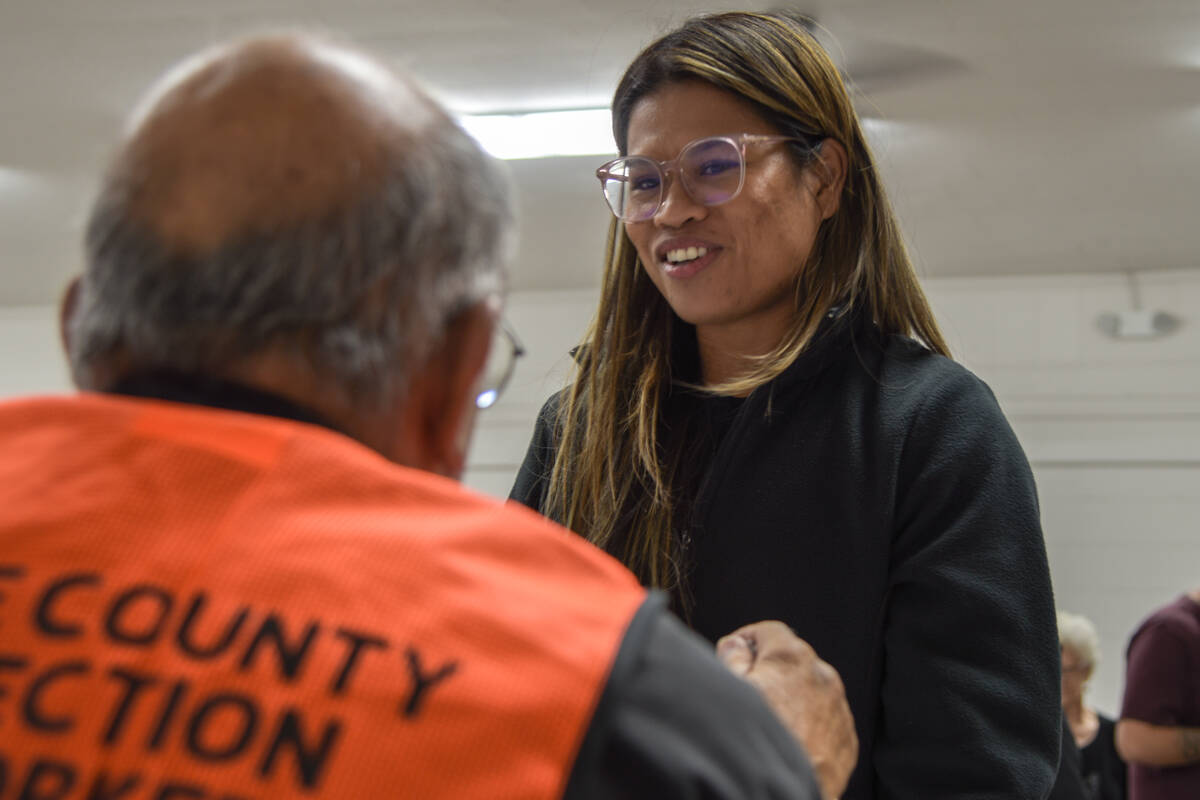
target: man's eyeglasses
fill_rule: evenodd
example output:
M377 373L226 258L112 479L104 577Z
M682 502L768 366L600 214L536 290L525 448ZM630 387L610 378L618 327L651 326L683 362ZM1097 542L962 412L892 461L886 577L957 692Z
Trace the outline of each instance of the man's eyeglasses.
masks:
M518 358L524 355L525 351L515 334L503 320L495 326L486 364L482 373L478 392L475 399L476 408L483 409L492 407L511 378Z
M645 156L630 156L618 158L603 165L596 172L609 206L616 217L627 222L646 221L658 212L666 195L672 174L678 174L687 193L695 201L706 206L716 206L733 200L742 189L745 177L745 152L748 144L757 143L799 142L815 148L820 139L814 135L812 140L780 135L737 134L702 138L686 144L674 160L661 162Z

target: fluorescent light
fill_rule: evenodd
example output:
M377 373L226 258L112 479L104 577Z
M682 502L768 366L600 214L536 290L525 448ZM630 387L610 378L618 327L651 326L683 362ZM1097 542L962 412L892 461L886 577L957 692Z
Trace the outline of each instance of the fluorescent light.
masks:
M34 173L14 168L7 167L0 165L0 196L24 197L43 188L45 184L44 180Z
M1185 66L1192 69L1200 69L1200 47L1192 46L1189 47L1186 51L1182 53L1182 61Z
M586 109L515 114L495 114L465 115L458 118L462 125L492 156L503 159L524 159L563 156L616 154L616 150L611 131L611 116L608 108Z

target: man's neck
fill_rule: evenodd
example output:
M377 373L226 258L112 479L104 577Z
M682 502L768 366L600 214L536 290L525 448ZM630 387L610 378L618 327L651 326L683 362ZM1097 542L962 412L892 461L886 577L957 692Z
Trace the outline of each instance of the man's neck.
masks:
M239 381L166 370L152 370L132 373L124 376L106 389L111 393L219 408L295 420L341 431L322 414L279 393L273 392Z

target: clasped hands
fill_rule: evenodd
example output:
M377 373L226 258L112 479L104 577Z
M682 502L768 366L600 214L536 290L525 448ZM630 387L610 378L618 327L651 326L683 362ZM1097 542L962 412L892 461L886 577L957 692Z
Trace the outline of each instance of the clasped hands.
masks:
M842 682L836 670L818 656L811 646L797 636L781 621L764 621L745 626L719 640L716 649L718 657L735 673L759 689L772 709L803 746L813 766L824 796L828 800L839 797L844 790L857 760L858 740Z

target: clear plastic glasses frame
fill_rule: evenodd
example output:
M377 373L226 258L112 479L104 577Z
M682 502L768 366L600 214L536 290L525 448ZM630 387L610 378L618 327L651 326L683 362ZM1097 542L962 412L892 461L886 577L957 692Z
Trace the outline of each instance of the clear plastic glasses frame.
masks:
M678 175L685 190L694 201L706 206L716 206L733 200L741 191L745 182L747 145L787 142L799 142L815 149L814 141L821 141L815 134L811 140L792 136L743 133L725 136L706 137L692 141L683 147L674 160L660 161L644 156L627 156L615 159L599 167L596 172L609 208L617 218L627 222L646 221L656 215L668 193L672 176Z

